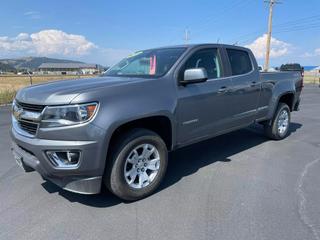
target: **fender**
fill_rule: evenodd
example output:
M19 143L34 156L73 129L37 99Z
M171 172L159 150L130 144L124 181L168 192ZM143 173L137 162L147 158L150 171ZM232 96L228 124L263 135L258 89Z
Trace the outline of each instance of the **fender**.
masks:
M275 112L277 108L279 101L281 97L287 94L291 94L295 95L296 91L294 82L293 81L288 79L288 80L279 81L275 83L272 93L272 96L269 103L269 110L267 115L267 119L272 119ZM293 106L289 106L290 108Z

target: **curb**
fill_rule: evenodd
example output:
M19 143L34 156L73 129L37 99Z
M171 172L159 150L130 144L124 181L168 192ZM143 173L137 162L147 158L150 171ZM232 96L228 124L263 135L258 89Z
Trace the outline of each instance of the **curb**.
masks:
M5 104L0 104L0 107L11 106L12 104L13 103L9 103Z

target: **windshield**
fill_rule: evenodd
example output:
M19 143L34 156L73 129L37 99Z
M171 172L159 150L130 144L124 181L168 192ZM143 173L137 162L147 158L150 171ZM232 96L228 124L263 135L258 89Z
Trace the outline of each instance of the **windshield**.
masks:
M104 76L118 76L141 77L157 77L162 76L168 72L173 65L175 63L185 50L187 48L166 48L162 49L155 49L135 52L135 53L122 60L117 64L112 67L105 72Z

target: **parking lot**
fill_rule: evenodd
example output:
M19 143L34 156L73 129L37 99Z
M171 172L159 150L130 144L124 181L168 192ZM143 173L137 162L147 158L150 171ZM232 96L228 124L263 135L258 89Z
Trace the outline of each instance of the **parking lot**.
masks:
M154 195L142 200L130 203L121 201L106 191L99 195L88 196L67 192L44 180L36 172L25 173L17 166L10 153L10 107L0 107L0 239L171 239L245 239L289 239L320 239L320 88L309 85L304 88L300 112L292 113L292 122L290 136L282 141L271 141L266 138L258 125L206 141L171 153L166 177L160 188Z

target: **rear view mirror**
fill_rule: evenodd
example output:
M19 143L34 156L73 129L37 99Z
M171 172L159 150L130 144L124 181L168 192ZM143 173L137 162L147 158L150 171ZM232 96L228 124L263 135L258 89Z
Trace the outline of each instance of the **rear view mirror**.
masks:
M191 68L193 69L189 69L185 70L184 75L184 77L182 81L179 81L183 84L187 84L196 83L205 82L208 78L206 69L202 68Z

